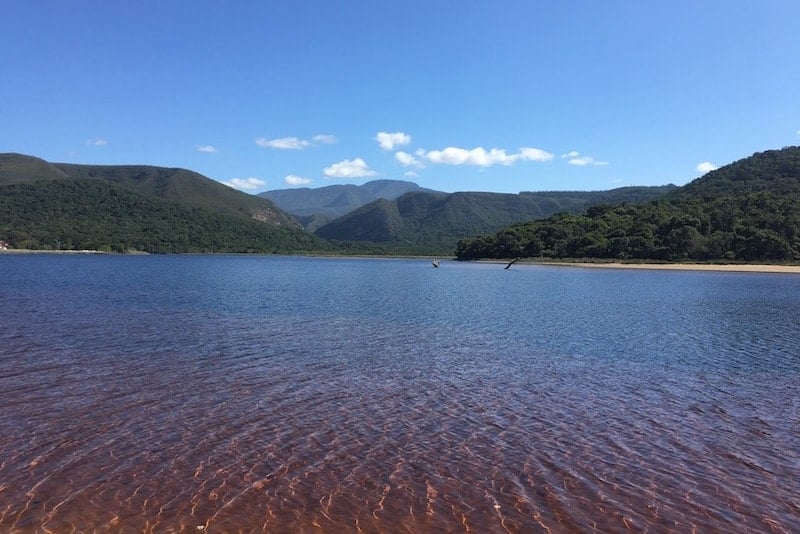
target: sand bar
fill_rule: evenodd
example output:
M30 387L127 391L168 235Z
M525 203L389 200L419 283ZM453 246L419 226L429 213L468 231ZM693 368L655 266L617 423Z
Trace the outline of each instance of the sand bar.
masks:
M669 270L706 271L729 272L774 273L781 273L800 274L800 265L741 264L703 264L681 263L614 263L564 262L525 262L540 265L549 265L571 267L617 269L636 269Z

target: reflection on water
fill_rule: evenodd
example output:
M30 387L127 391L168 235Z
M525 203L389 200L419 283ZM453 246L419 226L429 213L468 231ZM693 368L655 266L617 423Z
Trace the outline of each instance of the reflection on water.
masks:
M521 266L507 272L494 266L445 263L435 271L427 262L238 257L59 258L55 257L0 257L0 378L0 532L622 532L799 531L800 520L800 277L737 274L609 272Z

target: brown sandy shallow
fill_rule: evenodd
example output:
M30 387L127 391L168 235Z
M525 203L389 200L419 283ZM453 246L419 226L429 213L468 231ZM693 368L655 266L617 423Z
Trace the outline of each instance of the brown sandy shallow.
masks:
M741 264L703 264L681 263L602 263L576 262L540 262L520 260L518 263L572 267L614 269L637 269L670 270L706 271L729 272L772 273L783 273L800 274L800 265Z

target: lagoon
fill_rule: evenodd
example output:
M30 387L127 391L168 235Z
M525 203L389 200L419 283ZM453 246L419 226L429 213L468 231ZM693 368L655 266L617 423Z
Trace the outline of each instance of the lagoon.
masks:
M800 279L797 275L597 269L445 262L436 270L425 260L231 256L2 255L0 265L0 530L12 532L61 531L116 532L549 532L799 531L800 519Z

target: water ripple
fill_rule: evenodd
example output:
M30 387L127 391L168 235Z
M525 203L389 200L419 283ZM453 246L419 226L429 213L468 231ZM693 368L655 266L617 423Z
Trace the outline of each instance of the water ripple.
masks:
M150 260L90 259L70 279L48 284L46 262L35 271L9 271L13 284L1 286L0 385L5 393L0 420L0 528L6 532L328 532L606 532L743 531L794 532L800 530L800 338L795 322L800 306L800 286L791 279L666 273L633 275L522 267L513 274L483 266L415 270L416 263L253 258L165 258ZM83 290L83 301L53 299L53 292ZM158 272L165 276L148 291L141 281ZM298 288L297 271L306 277Z

